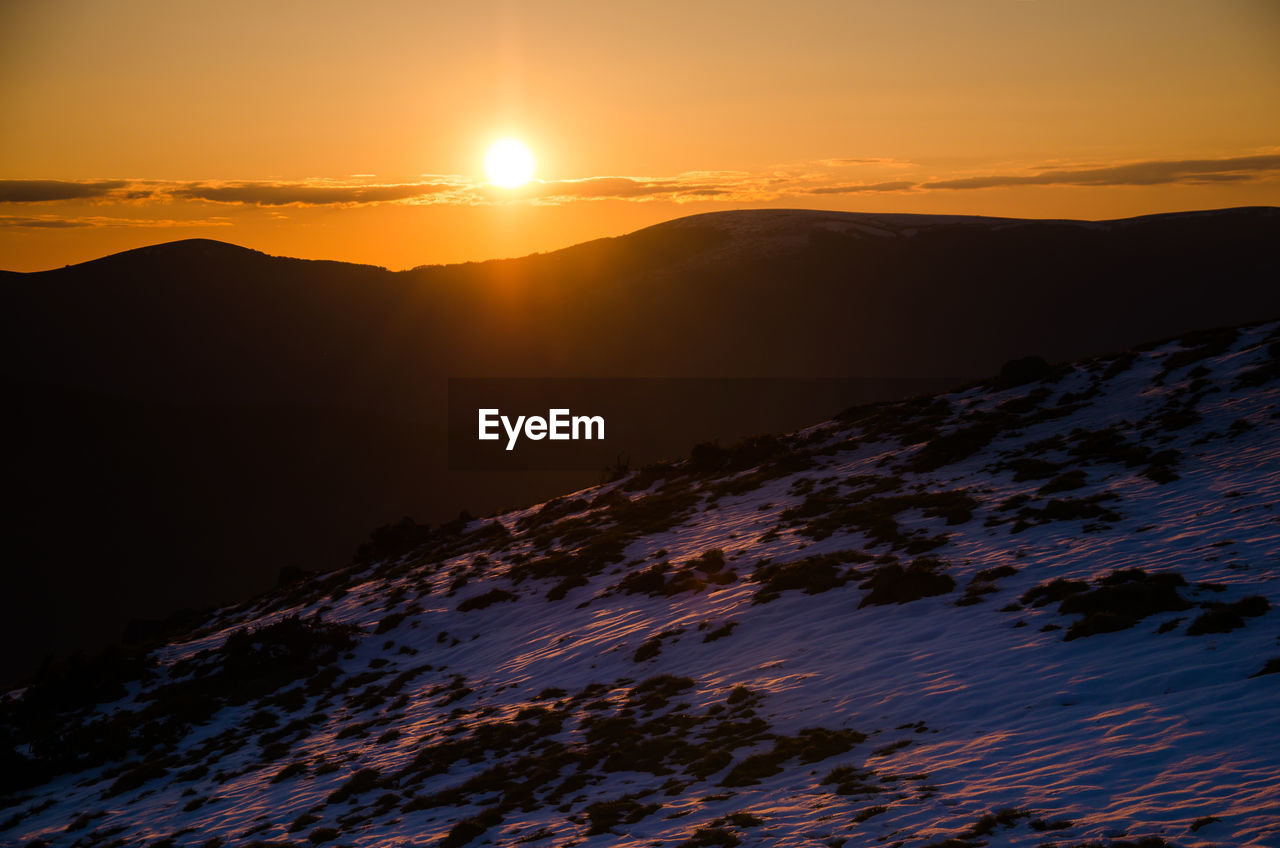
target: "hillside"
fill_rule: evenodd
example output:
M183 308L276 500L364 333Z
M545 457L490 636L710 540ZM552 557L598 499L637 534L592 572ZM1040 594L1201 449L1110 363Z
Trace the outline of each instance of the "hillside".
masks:
M1207 326L1280 317L1280 289L1260 282L1276 278L1280 210L1245 208L1102 222L760 210L695 215L622 236L517 259L391 272L377 267L284 258L202 239L153 246L66 268L31 274L0 273L0 371L16 434L6 457L12 489L28 494L0 531L15 552L11 589L0 601L1 682L33 669L44 652L101 647L134 618L162 618L174 609L232 602L273 585L281 564L321 570L344 565L368 529L408 515L431 523L535 502L596 481L598 471L451 473L444 454L446 378L466 376L833 378L850 386L839 399L766 397L728 418L711 402L685 416L666 416L624 448L638 465L681 451L691 443L801 427L848 405L946 389L994 371L1011 358L1037 353L1052 361L1096 355Z
M48 672L4 703L6 805L0 840L21 846L331 844L339 845L824 846L1271 846L1280 834L1280 716L1275 709L1280 667L1279 562L1280 323L1196 334L1070 365L1013 361L996 378L945 394L863 406L789 435L694 449L686 460L657 463L538 506L429 530L409 523L378 533L358 564L221 610L172 643Z

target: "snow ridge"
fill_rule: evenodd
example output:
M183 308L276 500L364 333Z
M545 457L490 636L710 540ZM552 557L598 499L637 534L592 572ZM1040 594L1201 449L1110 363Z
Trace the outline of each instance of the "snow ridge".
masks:
M3 702L0 723L9 745L0 842L56 846L253 844L693 846L1280 845L1279 618L1273 609L1280 557L1280 323L1206 332L1077 365L1012 362L997 379L955 393L863 407L794 434L695 448L688 459L658 464L532 508L434 529L404 523L376 532L358 563L217 612L197 630L162 646L48 674Z

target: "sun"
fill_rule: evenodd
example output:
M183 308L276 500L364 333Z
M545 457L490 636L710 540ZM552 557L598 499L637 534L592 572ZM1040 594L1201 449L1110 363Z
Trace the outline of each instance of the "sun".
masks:
M528 182L533 176L535 168L535 160L533 154L525 144L515 138L505 138L494 142L489 148L485 157L485 171L491 183L504 188L516 188Z

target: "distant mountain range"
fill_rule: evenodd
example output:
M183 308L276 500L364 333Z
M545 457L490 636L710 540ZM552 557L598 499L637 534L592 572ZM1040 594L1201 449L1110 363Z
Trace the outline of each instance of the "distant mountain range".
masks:
M44 273L0 273L1 370L18 434L10 442L7 477L20 508L6 517L8 591L2 613L8 675L30 668L40 651L101 643L130 618L229 601L272 585L282 564L321 570L341 564L370 529L406 514L439 523L466 507L476 514L527 503L595 481L585 472L449 473L444 457L444 379L457 376L734 377L860 378L848 402L882 399L953 386L1031 353L1055 361L1125 349L1144 340L1279 316L1280 209L1243 208L1094 222L773 210L716 213L679 219L626 235L523 258L393 272L370 266L281 258L205 239L162 244ZM826 396L783 409L769 400L715 429L655 413L652 441L633 448L637 464L706 440L795 427L836 411Z

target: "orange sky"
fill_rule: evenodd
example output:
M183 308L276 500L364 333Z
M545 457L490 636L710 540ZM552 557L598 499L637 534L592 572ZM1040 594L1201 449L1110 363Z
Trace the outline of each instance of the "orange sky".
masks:
M222 239L277 254L366 262L396 268L547 250L697 212L747 206L1097 218L1234 205L1280 205L1280 4L1269 0L898 0L894 2L655 2L635 4L545 2L215 3L0 0L0 268L34 271L150 243L197 236ZM480 170L487 143L505 134L522 138L537 154L539 182L512 192L488 187Z

